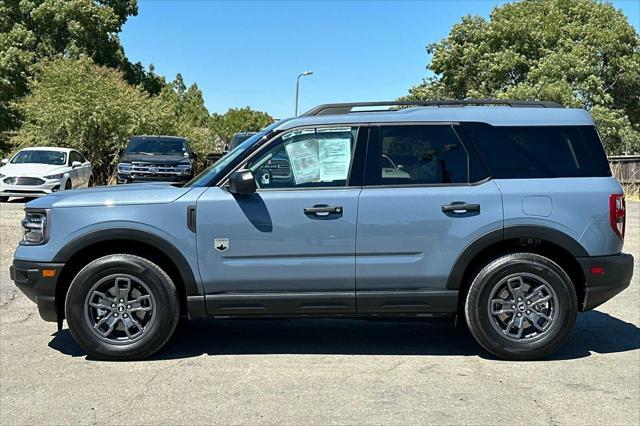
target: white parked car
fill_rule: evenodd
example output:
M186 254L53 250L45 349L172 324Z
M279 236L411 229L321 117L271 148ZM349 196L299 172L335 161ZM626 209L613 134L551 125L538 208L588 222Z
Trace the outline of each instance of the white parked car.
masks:
M10 197L38 197L65 189L80 188L93 186L92 166L81 153L73 149L52 147L35 147L24 149L18 152L10 159L3 159L0 169L0 201L5 202Z

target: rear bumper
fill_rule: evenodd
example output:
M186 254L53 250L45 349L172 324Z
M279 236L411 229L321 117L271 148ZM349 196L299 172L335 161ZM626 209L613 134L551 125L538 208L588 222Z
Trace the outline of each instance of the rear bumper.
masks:
M39 313L43 320L53 322L57 322L57 308L55 302L56 286L59 276L64 264L59 263L37 262L18 260L16 259L10 267L10 276L17 286L26 296L37 304ZM51 269L56 271L53 277L42 277L42 269Z
M629 286L633 273L633 264L634 266L633 255L622 253L617 255L577 258L580 265L586 278L586 289L584 299L581 305L581 310L586 311L594 308L609 300ZM591 272L592 267L600 267L604 269L604 273L597 275Z

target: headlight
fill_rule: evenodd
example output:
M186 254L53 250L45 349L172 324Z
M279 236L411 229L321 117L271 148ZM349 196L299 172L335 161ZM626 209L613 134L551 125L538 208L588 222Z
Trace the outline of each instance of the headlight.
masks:
M119 173L123 173L128 174L126 173L131 173L132 169L132 167L130 163L118 163L118 167L117 165L118 171Z
M43 177L46 179L62 179L64 175L64 173L58 173L60 174L56 174L45 176Z
M27 245L37 245L46 243L48 239L48 210L30 210L26 209L25 217L21 222L23 233L23 243Z

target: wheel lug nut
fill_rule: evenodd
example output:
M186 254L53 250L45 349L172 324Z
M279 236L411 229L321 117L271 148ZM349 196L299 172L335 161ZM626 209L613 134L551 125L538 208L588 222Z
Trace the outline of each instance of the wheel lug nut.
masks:
M522 299L523 298L519 297L517 299L518 302L522 301Z
M512 309L516 309L516 305L512 305Z
M526 312L527 315L531 314L531 312L532 311L528 310Z
M125 300L121 298L119 301L121 302L119 303L123 303L124 301Z
M530 305L531 305L531 301L527 301L527 304Z
M114 313L113 315L114 317L118 317L118 313Z
M518 313L517 316L518 317L522 317L522 313Z
M116 306L116 304L112 303L111 306L113 308L117 307Z
M124 314L123 315L124 318L128 318L128 316L126 313Z

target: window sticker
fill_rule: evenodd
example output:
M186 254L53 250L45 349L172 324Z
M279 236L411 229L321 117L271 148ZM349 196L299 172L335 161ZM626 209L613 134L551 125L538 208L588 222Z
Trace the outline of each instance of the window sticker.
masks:
M320 176L320 172L318 150L317 140L312 139L304 141L291 143L285 146L290 162L294 178L296 184L301 184L309 182L315 182L319 180Z
M351 135L350 128L334 128L330 129L307 130L299 131L283 136L283 140L290 140L289 144L285 141L285 148L289 158L294 179L296 185L311 182L330 182L347 179L351 160Z
M351 157L351 143L350 139L340 138L334 139L324 139L319 141L320 180L330 182L340 180L346 180L348 175Z

